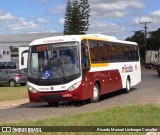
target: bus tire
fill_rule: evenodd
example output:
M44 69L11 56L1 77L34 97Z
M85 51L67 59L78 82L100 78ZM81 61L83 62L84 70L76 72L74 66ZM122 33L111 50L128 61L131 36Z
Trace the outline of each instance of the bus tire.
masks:
M91 103L95 103L99 101L100 95L100 89L98 84L95 84L93 88L93 94L91 99L90 97L90 101Z
M129 93L131 88L130 84L130 80L128 76L127 78L126 83L126 88L124 89L125 93Z

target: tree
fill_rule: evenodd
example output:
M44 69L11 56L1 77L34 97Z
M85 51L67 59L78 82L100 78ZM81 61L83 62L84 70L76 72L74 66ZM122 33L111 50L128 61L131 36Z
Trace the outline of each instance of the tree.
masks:
M78 0L73 0L73 2L72 2L69 0L68 1L66 7L65 15L64 30L64 34L85 34L88 29L89 25L89 21L90 5L88 4L88 0L80 0L80 2L76 1Z
M160 49L160 27L159 29L155 31L149 32L149 36L150 35L148 39L149 45L149 49L153 50L157 50Z
M89 24L90 10L90 6L88 2L88 0L81 0L80 3L81 18L81 24L82 22L81 29L81 33L84 34L85 34L85 33L88 29L90 24Z
M66 7L65 17L64 28L64 34L66 34L70 32L71 26L71 20L72 8L72 4L70 0L68 0Z
M72 8L71 17L70 23L69 26L70 24L70 29L68 34L73 34L71 35L76 34L82 34L80 33L81 27L81 19L80 6L77 0L74 0L72 4Z
M158 30L150 32L149 33L150 36L147 38L147 48L146 48L145 43L144 36L144 32L142 31L136 31L133 36L127 38L126 40L129 41L137 42L137 43L139 46L139 50L141 58L143 61L145 58L145 51L146 49L148 50L156 50L160 49L160 27Z
M145 36L143 31L135 31L133 36L127 38L126 40L128 41L132 41L137 43L139 47L139 49L140 55L143 60L145 59L145 50L146 46L145 45L145 41L144 36Z
M144 32L142 31L135 31L133 36L129 37L125 40L130 41L136 42L139 46L146 44L145 43L144 36Z

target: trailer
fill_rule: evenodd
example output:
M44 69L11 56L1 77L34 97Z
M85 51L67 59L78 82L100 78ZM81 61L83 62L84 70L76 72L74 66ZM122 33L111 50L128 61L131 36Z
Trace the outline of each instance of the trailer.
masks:
M157 68L158 64L158 51L156 50L148 50L146 51L145 64L145 68L151 69L152 68Z

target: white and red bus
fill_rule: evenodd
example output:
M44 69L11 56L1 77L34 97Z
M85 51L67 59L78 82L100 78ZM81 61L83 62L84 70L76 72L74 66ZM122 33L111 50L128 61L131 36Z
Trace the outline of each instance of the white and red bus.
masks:
M59 102L66 102L82 100L90 99L91 102L97 102L100 96L104 94L123 89L127 92L129 92L131 87L141 82L141 71L139 53L138 46L135 42L122 41L110 36L100 35L92 34L94 35L78 35L62 36L52 37L41 39L36 40L31 43L29 48L28 63L28 81L29 89L28 87L29 98L31 102L47 102L50 104L56 104Z

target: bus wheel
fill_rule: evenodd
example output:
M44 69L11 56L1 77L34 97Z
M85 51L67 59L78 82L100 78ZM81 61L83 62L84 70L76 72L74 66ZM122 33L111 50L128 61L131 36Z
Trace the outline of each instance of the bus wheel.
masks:
M125 91L125 93L129 93L131 88L130 84L130 80L128 76L126 82L126 88L124 89Z
M98 102L99 101L100 93L100 89L98 84L95 84L93 90L93 94L91 99L89 100L93 103Z

